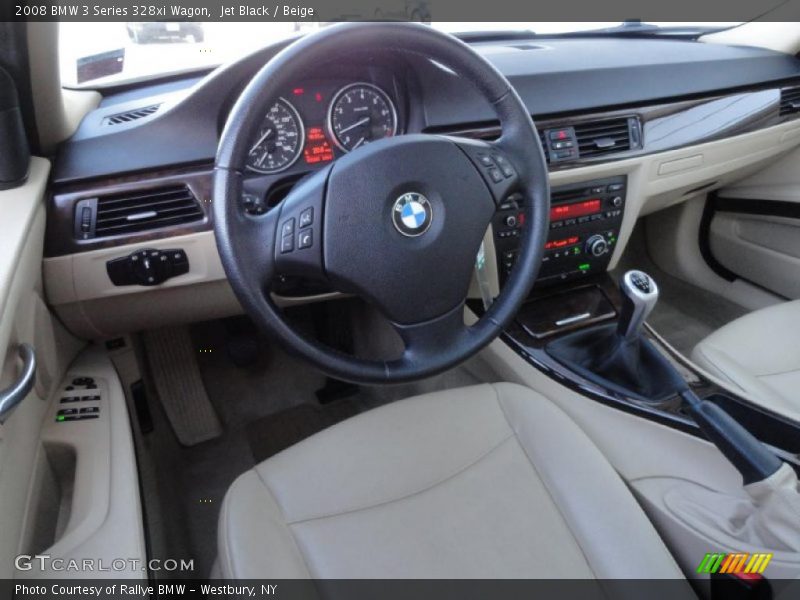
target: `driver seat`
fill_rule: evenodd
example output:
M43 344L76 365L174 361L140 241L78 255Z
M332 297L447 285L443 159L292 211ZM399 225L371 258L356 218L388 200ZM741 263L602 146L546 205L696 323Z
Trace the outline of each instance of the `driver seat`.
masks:
M308 438L239 476L228 491L220 514L218 567L223 578L660 578L683 578L681 571L623 481L589 438L567 415L539 393L518 385L502 383L437 392L401 401L361 414Z

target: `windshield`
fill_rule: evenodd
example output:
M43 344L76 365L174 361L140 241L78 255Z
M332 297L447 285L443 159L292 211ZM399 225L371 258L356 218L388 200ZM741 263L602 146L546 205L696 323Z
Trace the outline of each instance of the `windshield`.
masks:
M319 22L159 22L115 22L93 23L65 22L60 24L60 65L62 84L67 87L97 87L213 67L233 60L271 43L326 26ZM656 35L674 28L703 30L728 28L739 23L603 23L599 22L463 23L431 23L432 27L453 33L531 32L537 35L566 34L598 30L603 33L634 31Z

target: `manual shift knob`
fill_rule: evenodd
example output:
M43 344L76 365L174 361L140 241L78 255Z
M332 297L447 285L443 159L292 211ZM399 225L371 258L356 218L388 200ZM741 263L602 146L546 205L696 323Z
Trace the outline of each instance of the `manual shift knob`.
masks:
M657 303L659 292L654 279L644 272L636 270L632 270L625 273L620 280L620 287L623 294L623 306L618 325L618 334L626 340L631 341L639 338L643 324Z

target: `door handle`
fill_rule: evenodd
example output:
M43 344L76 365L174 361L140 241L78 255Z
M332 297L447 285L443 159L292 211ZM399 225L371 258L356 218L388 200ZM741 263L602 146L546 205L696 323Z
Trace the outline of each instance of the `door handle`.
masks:
M32 389L35 383L36 361L34 348L28 344L24 343L19 345L18 350L19 355L23 362L23 367L22 372L18 380L9 387L0 391L0 424L3 424L17 405L25 398Z

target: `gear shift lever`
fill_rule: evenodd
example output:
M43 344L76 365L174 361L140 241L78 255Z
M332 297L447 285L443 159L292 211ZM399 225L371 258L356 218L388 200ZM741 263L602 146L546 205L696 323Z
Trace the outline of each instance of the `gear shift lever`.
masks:
M625 273L620 281L620 288L623 294L623 305L618 323L617 334L626 341L630 342L639 338L642 326L656 305L659 294L658 287L653 278L641 271L633 270Z
M623 303L618 324L601 325L569 334L548 344L546 350L551 356L574 372L611 390L640 401L653 403L680 396L687 411L693 417L700 428L741 473L745 484L761 481L774 474L781 468L782 462L717 404L700 398L692 391L682 375L641 333L643 323L655 307L659 293L655 281L644 272L634 270L626 272L620 281ZM794 486L793 480L785 485Z
M677 389L685 386L682 376L672 368L663 366L666 361L642 334L642 326L656 305L659 294L658 286L651 276L641 271L632 270L625 273L620 280L623 303L617 324L604 325L577 332L550 343L546 349L554 358L580 372L589 380L600 382L606 387L644 402L657 403L674 397Z

